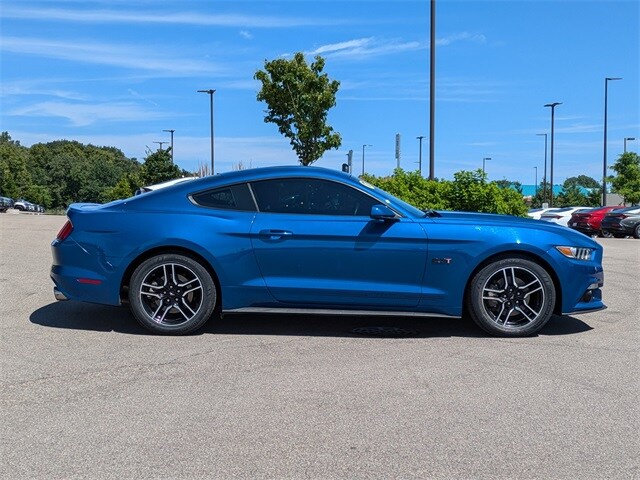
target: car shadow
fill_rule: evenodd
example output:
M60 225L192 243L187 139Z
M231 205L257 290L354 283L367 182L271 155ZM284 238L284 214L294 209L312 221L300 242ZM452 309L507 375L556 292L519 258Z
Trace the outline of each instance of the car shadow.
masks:
M193 335L213 334L218 335L271 335L294 336L347 337L405 337L418 338L463 337L474 338L488 336L469 319L464 318L389 316L317 315L281 314L227 314L221 319L209 322ZM131 335L153 335L137 323L127 308L106 306L76 302L56 302L39 308L30 315L30 321L35 324L52 328L106 332L114 332ZM569 335L588 331L593 328L575 317L554 315L537 335L544 336ZM357 333L358 329L364 330L364 334Z

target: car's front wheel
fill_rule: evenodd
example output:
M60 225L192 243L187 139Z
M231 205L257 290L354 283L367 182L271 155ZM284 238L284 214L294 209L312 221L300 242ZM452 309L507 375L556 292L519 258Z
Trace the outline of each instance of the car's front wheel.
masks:
M215 284L208 270L196 260L188 256L172 253L166 253L149 258L138 266L133 273L129 287L129 299L132 313L141 325L155 333L176 335L189 333L202 327L212 315L216 307L217 295Z
M529 259L518 257L510 257L496 260L479 270L472 279L467 295L467 308L473 321L487 332L495 335L512 337L533 335L541 329L552 316L556 298L555 288L552 279L545 269Z
M638 224L637 224L634 230L634 234L633 235L636 239L640 239L640 223Z

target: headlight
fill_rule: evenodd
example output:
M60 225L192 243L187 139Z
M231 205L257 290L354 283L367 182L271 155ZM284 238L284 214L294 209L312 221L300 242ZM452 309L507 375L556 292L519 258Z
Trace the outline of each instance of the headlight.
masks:
M578 260L588 261L592 259L595 249L592 248L582 247L556 246L555 248L566 257Z

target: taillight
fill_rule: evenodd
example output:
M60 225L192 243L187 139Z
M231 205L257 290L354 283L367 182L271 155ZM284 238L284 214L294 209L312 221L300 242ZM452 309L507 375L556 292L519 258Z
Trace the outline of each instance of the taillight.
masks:
M66 239L71 233L73 230L73 226L70 220L67 220L67 221L58 233L56 238L58 241L62 241Z

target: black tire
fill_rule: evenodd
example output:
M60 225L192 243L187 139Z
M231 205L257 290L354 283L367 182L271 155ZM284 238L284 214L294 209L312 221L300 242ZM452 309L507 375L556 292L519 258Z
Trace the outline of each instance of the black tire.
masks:
M555 287L549 274L544 268L530 260L515 256L496 260L481 269L472 279L467 293L466 306L473 321L484 330L492 335L508 337L528 336L537 333L548 321L552 316L556 299Z
M638 223L635 228L633 234L634 238L639 239L640 239L640 223Z
M151 258L145 261L136 268L131 278L129 293L130 308L134 316L142 326L155 333L177 335L187 334L201 328L213 314L217 303L217 293L215 284L208 270L197 261L190 257L172 253L166 253Z
M613 237L618 238L625 238L626 236L625 234L617 233L612 233Z
M612 238L613 236L611 232L607 231L601 229L599 233L599 237L604 238Z

